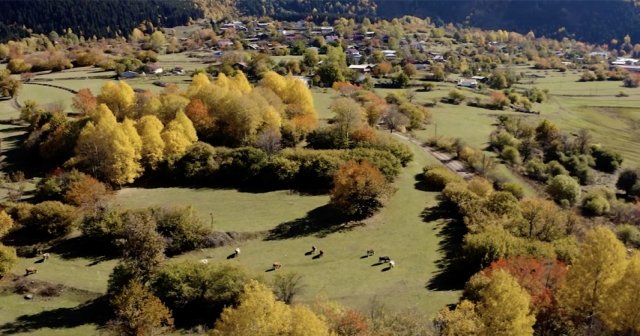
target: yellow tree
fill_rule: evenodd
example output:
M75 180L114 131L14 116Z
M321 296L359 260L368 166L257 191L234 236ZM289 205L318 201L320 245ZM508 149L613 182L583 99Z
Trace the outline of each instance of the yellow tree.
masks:
M464 300L459 304L458 304L455 310L451 310L448 308L443 308L436 317L436 321L443 324L442 336L457 336L461 335L470 336L474 336L479 335L479 331L481 330L483 325L475 311L475 305L472 301Z
M640 333L640 302L640 264L640 254L636 253L631 259L627 265L624 275L621 279L610 287L604 299L604 308L601 315L605 323L612 329L617 331L628 332L631 334L636 334Z
M176 114L174 121L180 124L184 130L184 134L190 142L194 143L198 140L197 133L192 122L181 109Z
M530 296L506 270L499 270L491 274L489 283L481 290L479 294L481 298L476 307L476 311L483 325L478 335L485 336L530 336L534 334L533 326L535 322L535 317L530 311Z
M140 160L141 158L142 149L143 145L142 140L135 127L136 122L126 117L120 125L123 131L124 131L135 150L136 160Z
M139 283L134 281L125 287L120 294L116 295L111 302L115 309L117 320L113 321L108 324L109 329L120 335L132 335L136 336L157 335L165 334L173 329L173 320L171 312L164 304L147 289Z
M198 73L193 77L191 82L187 90L186 96L193 99L195 97L200 93L200 91L208 87L211 83L206 73Z
M184 109L189 104L190 100L182 96L175 94L161 94L150 98L148 102L143 106L142 113L144 115L155 115L162 121L166 123L175 118L177 112Z
M280 76L280 75L273 71L268 71L263 77L260 83L260 86L270 89L284 101L287 103L283 97L286 96L287 82L284 77Z
M614 283L620 279L624 271L626 251L623 245L609 229L599 226L588 232L575 260L568 270L565 283L561 288L558 294L558 300L565 309L575 317L586 322L590 328L593 315L602 314L608 291Z
M146 166L152 169L156 169L158 164L164 159L164 152L165 144L162 138L161 133L164 127L161 121L156 116L143 116L136 125L138 132L141 138L143 146L141 151L142 159Z
M119 121L127 117L133 117L136 98L135 93L131 87L125 82L121 81L117 83L109 81L101 88L101 92L97 97L98 104L106 104Z
M161 134L162 139L165 145L164 150L164 154L165 158L172 160L177 158L184 154L189 146L193 143L188 137L184 128L178 121L174 120L169 123L164 129Z
M235 77L234 76L233 80L237 89L244 93L248 93L251 92L252 88L244 73L242 71L238 70L237 69Z
M240 298L240 304L235 308L225 308L210 335L241 335L264 336L280 335L295 336L317 336L329 335L327 326L321 319L304 306L299 306L292 309L284 303L276 300L271 290L259 282L253 280L244 287L244 291Z
M81 132L76 143L75 154L65 165L72 166L78 165L83 166L95 176L101 176L111 183L117 184L132 183L142 172L139 160L140 156L136 153L136 149L130 137L121 125L116 122L115 118L108 109L97 109L102 111L97 123L89 122Z
M3 210L1 211L0 212L0 238L7 234L13 227L14 226L14 222L12 218Z

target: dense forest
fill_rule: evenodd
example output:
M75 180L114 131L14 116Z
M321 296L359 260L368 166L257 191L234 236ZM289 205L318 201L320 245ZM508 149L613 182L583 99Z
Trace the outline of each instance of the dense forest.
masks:
M47 34L52 31L60 33L65 29L71 28L78 35L89 37L113 37L117 34L126 36L143 22L147 21L158 27L170 27L185 24L191 18L195 19L204 17L203 11L196 8L193 2L180 0L164 1L153 0L143 1L110 0L106 1L66 0L47 1L43 0L16 1L0 1L0 40L4 41L21 37L28 35L24 28L30 29L35 33L42 33Z

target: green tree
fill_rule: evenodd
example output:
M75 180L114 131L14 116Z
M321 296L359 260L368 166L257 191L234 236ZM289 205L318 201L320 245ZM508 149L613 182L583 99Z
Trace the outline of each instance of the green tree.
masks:
M626 169L621 172L616 183L616 187L621 190L625 191L629 196L633 196L640 193L640 183L638 183L640 180L640 175L637 169Z
M153 217L147 212L140 211L138 212L130 212L125 215L123 226L122 238L117 242L122 251L123 261L132 271L137 279L146 282L157 269L165 258L164 253L166 243L164 239L156 230L156 223Z
M318 65L319 59L318 50L314 48L309 48L304 51L302 62L306 67L310 68L314 68Z
M408 85L410 81L410 78L404 71L393 77L393 83L398 86L400 87L404 87Z

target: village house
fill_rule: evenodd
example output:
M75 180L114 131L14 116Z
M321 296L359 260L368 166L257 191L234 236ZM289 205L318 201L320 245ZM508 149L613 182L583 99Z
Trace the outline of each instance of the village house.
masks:
M349 68L350 69L362 74L365 73L371 72L374 67L374 65L370 64L364 64L360 65L350 65Z
M231 40L227 39L219 39L217 43L219 48L225 48L231 46L233 46L233 42Z
M355 60L359 60L362 56L358 50L353 48L351 48L346 51L347 58L352 58Z
M394 50L383 50L381 51L383 55L386 59L393 59L397 58L397 52Z
M163 73L163 69L162 67L155 64L147 64L147 68L149 69L149 73L154 74L161 74Z
M459 79L457 85L459 86L471 88L476 88L477 86L477 81L474 79L466 79L462 78L464 79Z

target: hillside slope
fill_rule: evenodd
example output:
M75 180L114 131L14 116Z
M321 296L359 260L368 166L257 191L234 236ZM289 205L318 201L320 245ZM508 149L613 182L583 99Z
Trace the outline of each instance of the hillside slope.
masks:
M381 17L388 19L409 15L421 17L431 17L433 21L442 24L453 22L486 29L502 29L524 33L532 31L538 36L543 36L561 38L565 36L596 43L607 43L613 38L619 39L628 34L632 36L640 36L640 7L636 7L633 2L622 0L598 1L572 0L565 1L537 0L528 1L516 0L469 0L451 1L399 0L345 0L338 2L324 0L320 1L302 0L242 0L238 5L242 14L257 15L267 15L279 19L294 20L312 16L318 21L322 21L326 18L330 19L341 16L361 18L366 17L372 18Z

